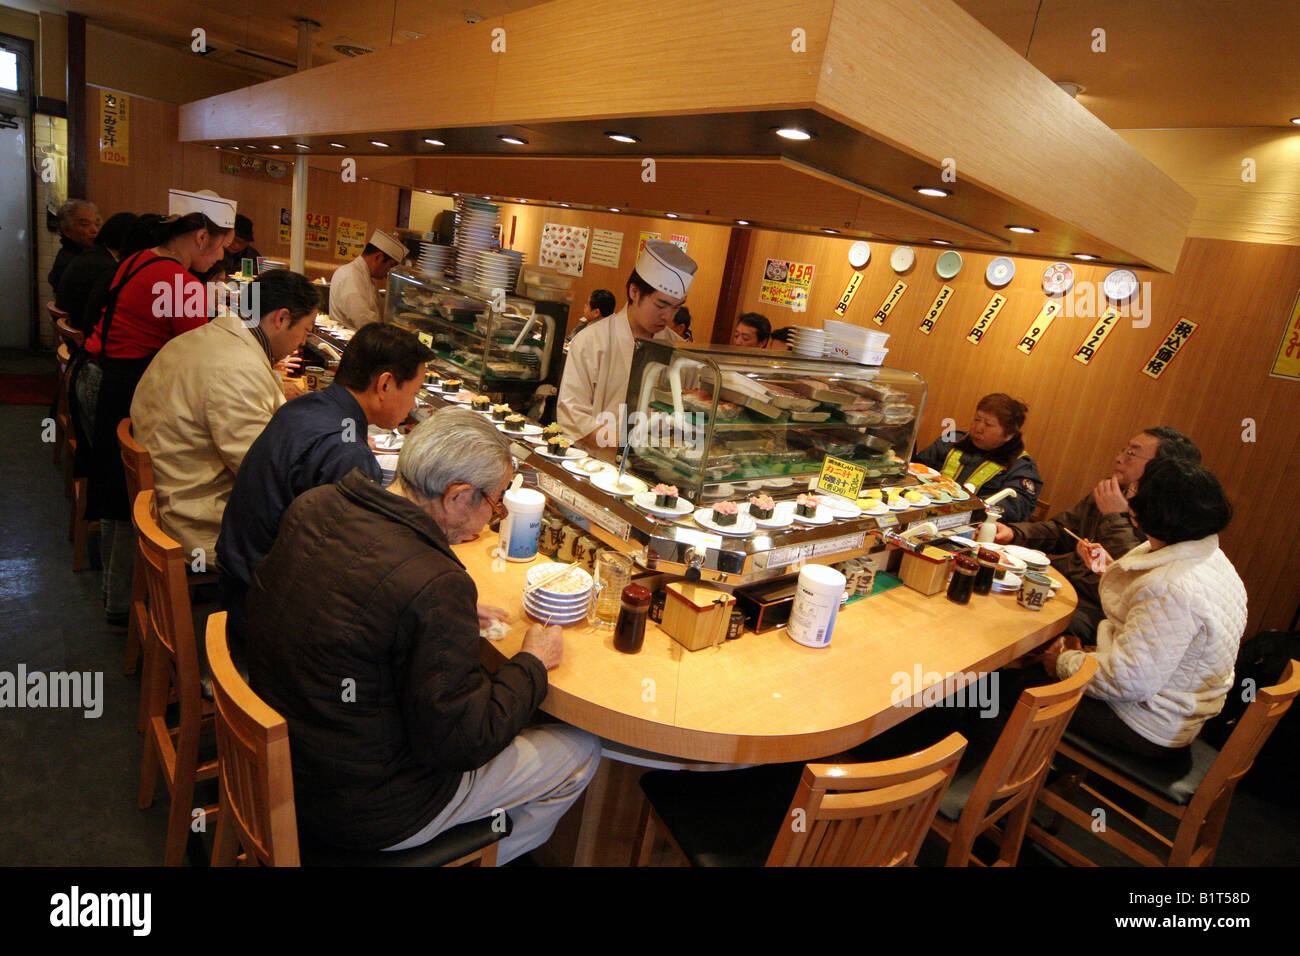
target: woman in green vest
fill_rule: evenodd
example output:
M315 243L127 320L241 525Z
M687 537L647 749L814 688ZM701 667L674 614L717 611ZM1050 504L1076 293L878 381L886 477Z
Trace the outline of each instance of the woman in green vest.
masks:
M1001 501L1002 521L1008 523L1028 520L1036 505L1042 482L1036 463L1026 452L1021 432L1027 412L1027 405L1003 393L992 393L980 399L969 432L958 432L953 441L938 440L913 456L915 461L936 469L964 485L973 485L977 495L985 499L1003 488L1013 488L1017 494Z

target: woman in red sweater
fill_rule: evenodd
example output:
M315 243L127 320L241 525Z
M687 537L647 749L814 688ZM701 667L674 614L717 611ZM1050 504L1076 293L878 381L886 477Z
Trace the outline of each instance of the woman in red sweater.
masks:
M107 621L111 624L126 625L129 606L134 541L123 466L116 438L117 423L128 416L135 389L150 361L169 339L208 322L205 286L189 272L205 272L224 255L224 246L234 231L197 211L160 220L154 247L132 255L119 264L104 311L85 347L98 360L102 374L92 433L86 518L100 521ZM234 203L227 203L232 218Z

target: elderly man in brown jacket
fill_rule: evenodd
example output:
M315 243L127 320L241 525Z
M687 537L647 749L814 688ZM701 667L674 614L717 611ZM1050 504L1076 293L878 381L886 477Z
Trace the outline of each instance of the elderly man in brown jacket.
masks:
M480 626L506 612L478 606L475 584L451 547L475 537L498 508L513 471L506 442L486 418L464 409L443 408L408 435L399 457L396 482L386 490L355 470L338 483L306 491L286 511L274 546L255 572L248 600L250 684L288 720L299 827L313 839L352 850L405 849L421 845L452 826L507 810L514 829L500 844L499 859L503 863L547 840L561 816L586 788L600 760L600 739L563 724L527 726L548 690L547 670L560 664L564 639L559 627L531 626L517 655L490 674L479 661Z

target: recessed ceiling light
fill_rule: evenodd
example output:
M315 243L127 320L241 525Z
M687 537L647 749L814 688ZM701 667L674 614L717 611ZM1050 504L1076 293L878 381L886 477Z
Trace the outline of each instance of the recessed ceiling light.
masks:
M825 233L832 234L838 234L838 230L827 228L822 228L821 231Z
M617 213L621 211L619 208L615 207L611 207L608 211L612 213Z
M562 202L557 204L561 207L568 208L569 208L570 204L568 203Z
M272 149L279 150L283 147L277 144L271 144L270 147Z
M311 148L307 145L301 144L295 144L296 148L303 150L307 150Z
M913 189L919 193L927 196L943 198L951 195L951 191L936 187L913 186Z
M750 224L749 220L737 219L736 222L739 225L746 226Z
M433 191L427 189L423 191L426 192L424 193L431 195L433 194Z
M930 240L931 243L945 246L952 245L951 241L936 238Z
M666 216L668 218L678 218L678 214L672 213L667 213Z
M381 141L375 140L370 140L369 143L374 146L382 148L389 148L389 144Z
M812 138L812 134L804 130L794 127L777 128L775 131L777 135L788 140L797 141L806 141Z
M244 148L251 150L255 150L258 148L253 145L246 144Z
M522 204L527 204L529 200L525 199L522 198L517 201Z
M362 180L365 181L369 181L369 177L362 177Z
M1009 225L1005 227L1010 231L1025 234L1033 234L1039 231L1037 228L1020 225Z
M1090 261L1095 260L1099 257L1093 254L1075 253L1072 254L1074 258L1085 261Z
M423 141L427 144L440 147L445 146L445 142L435 138L425 138Z
M1300 126L1300 117L1295 117L1290 119L1290 123Z
M640 142L640 138L632 135L616 132L607 132L604 135L613 140L623 143L635 143Z
M526 145L529 141L526 139L502 134L498 135L498 139L509 144L520 145Z
M345 149L346 147L345 145L340 143L334 142L330 142L329 145L334 148Z
M212 146L212 148L217 149L219 149L223 148L219 145L214 145L216 146Z
M455 197L459 197L461 195L457 192L453 192L452 194L451 192L451 196Z

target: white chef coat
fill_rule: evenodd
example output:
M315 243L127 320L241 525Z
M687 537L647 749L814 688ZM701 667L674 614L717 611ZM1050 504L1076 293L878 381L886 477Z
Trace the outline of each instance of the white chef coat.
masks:
M566 433L575 438L585 437L603 425L617 427L620 406L625 402L635 341L625 306L621 311L594 323L580 335L573 338L566 360L557 402L557 420ZM668 327L653 338L665 342L685 341Z
M358 329L367 324L381 320L381 307L378 294L371 277L369 267L364 259L358 257L335 270L330 282L329 313L330 319L352 329Z

